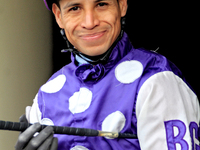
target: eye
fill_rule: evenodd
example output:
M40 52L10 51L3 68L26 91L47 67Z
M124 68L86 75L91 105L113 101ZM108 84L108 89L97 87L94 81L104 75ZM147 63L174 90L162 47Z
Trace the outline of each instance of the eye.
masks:
M99 8L100 7L107 6L109 4L105 3L101 2L102 3L98 3Z
M75 6L71 8L70 7L69 11L76 11L80 9L78 6Z

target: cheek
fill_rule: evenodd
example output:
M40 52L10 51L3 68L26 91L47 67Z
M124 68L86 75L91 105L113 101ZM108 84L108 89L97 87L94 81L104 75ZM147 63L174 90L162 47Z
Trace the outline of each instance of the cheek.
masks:
M112 28L116 29L115 30L119 28L121 23L120 22L121 18L120 14L116 11L117 12L112 13L114 12L110 13L110 15L104 15L108 18L106 19L108 23L112 26Z
M118 15L111 15L109 16L113 16L107 19L109 24L110 24L112 32L113 35L112 40L113 41L116 39L120 32L121 28L121 17Z
M72 42L72 40L70 40L74 38L73 37L74 32L76 29L78 25L78 20L76 19L77 20L72 19L68 18L70 19L66 19L64 22L65 26L65 32L67 37L70 42Z

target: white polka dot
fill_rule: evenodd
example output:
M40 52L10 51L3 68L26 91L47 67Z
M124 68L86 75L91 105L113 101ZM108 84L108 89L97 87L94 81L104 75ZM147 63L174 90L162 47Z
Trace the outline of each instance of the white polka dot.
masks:
M73 114L78 113L84 112L87 108L88 109L91 103L92 99L92 92L88 89L83 87L79 89L81 90L79 91L74 93L69 99L69 109Z
M117 112L114 112L108 115L104 120L102 124L102 131L113 132L119 132L124 128L126 120L125 116L119 111L115 111ZM108 139L110 139L109 137Z
M44 118L41 120L41 124L44 125L48 125L53 126L54 124L52 120L48 118Z
M115 71L115 75L118 81L125 84L128 84L133 82L142 75L143 71L143 66L140 62L135 60L130 60L132 61L125 61L121 63L116 67Z
M49 81L41 87L41 91L48 93L55 93L61 90L64 85L66 81L66 79L65 75L60 75L55 78Z
M76 146L70 149L71 150L90 150L86 148L87 147L81 146Z

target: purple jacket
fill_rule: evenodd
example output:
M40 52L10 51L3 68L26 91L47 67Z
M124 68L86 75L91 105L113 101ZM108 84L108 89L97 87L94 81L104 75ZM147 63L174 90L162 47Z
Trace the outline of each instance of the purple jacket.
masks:
M154 52L141 49L134 49L125 32L123 37L118 43L112 52L107 63L94 66L90 64L82 64L78 66L76 60L72 54L72 62L64 67L53 75L40 89L34 100L33 106L27 115L31 123L38 122L42 124L86 128L107 131L132 133L138 135L138 139L113 139L102 137L92 137L65 135L55 135L59 141L59 150L141 150L156 150L160 149L165 150L175 150L181 148L181 150L198 149L198 127L200 120L200 112L198 100L195 94L186 83L181 73L177 67L163 56Z

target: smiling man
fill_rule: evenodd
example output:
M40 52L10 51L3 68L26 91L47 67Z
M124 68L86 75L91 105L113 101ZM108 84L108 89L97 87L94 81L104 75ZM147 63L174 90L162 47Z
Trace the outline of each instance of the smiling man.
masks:
M192 150L200 148L198 138L200 118L200 112L199 103L196 95L183 76L179 69L171 62L161 55L154 52L142 49L135 49L129 40L127 34L123 31L125 22L123 18L126 14L127 8L127 0L45 0L46 6L54 13L57 23L61 29L61 33L66 41L68 51L72 52L71 58L72 62L64 67L53 75L39 90L34 100L32 107L27 107L26 112L20 119L21 122L27 121L34 124L21 134L18 139L16 146L16 150L33 150L37 149L54 150L139 150ZM106 137L95 137L54 134L52 126L49 126L42 130L39 134L35 135L41 127L41 124L82 128L86 128L111 132L131 133L137 135L137 139L120 138L114 139Z
M52 9L57 21L58 25L65 30L66 35L71 44L79 51L84 54L91 56L101 55L106 52L119 35L121 28L121 17L125 16L127 8L127 4L126 0L120 0L119 2L116 0L108 0L104 1L100 0L88 0L82 1L78 0L68 1L69 0L63 1L63 0L59 2L59 7L54 3Z

